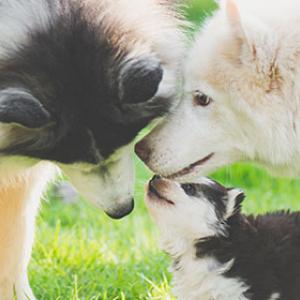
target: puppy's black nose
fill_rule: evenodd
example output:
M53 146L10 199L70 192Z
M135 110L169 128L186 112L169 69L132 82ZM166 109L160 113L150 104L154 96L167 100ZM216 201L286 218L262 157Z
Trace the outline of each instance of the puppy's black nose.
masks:
M159 180L163 178L159 175L154 175L151 180L150 182L151 184L154 183L154 182Z
M148 161L149 163L151 152L151 150L149 146L148 148L147 142L144 140L143 140L136 144L135 148L135 152L139 157L139 158L147 164Z
M155 180L159 180L162 179L162 176L158 175L154 175L153 179Z

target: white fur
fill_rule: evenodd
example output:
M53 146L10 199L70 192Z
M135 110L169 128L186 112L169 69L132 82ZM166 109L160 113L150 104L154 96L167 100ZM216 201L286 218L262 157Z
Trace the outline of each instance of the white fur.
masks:
M226 211L225 219L227 219L232 216L235 212L236 206L236 199L240 194L244 194L243 190L236 188L237 189L233 189L229 191L228 192L228 200L227 204Z
M87 164L65 165L60 163L60 166L64 172L68 175L75 188L88 200L98 207L109 213L117 212L120 208L125 206L132 201L134 186L134 176L133 145L131 144L120 149L111 157L100 165L94 166Z
M269 299L270 300L279 300L280 298L280 294L278 293L273 293Z
M204 198L197 198L186 195L180 185L173 181L163 179L155 185L156 190L164 197L172 201L175 205L167 204L162 200L158 200L150 194L147 195L146 202L150 213L160 229L161 237L161 247L175 259L179 261L171 270L174 276L174 294L181 300L246 300L247 298L243 295L249 288L240 278L226 278L223 274L232 268L234 261L232 260L224 264L220 264L213 258L208 257L200 258L196 258L195 242L202 238L218 235L223 233L223 228L221 222L216 215L214 205ZM242 191L238 190L231 190L229 195L227 211L228 217L232 212L231 206L236 196ZM209 179L203 178L199 178L196 183L206 184L210 184Z
M25 45L29 35L32 31L48 27L51 17L49 12L49 8L46 1L24 0L2 0L0 6L0 59L9 56L23 45Z
M176 111L160 126L145 139L152 152L148 164L153 171L167 176L175 173L214 152L211 159L180 180L188 180L200 174L206 174L220 167L236 161L253 161L283 175L292 176L300 176L300 15L300 5L298 0L277 1L243 0L234 1L224 0L221 9L205 24L187 58L185 73L184 99ZM193 101L193 93L196 89L214 99L208 107L194 106Z
M183 255L181 262L178 266L179 270L173 270L174 274L174 294L181 300L244 300L248 299L243 295L248 289L247 285L239 278L234 279L226 277L222 275L231 268L233 261L230 261L226 264L220 264L215 260L211 258L195 259L193 253Z

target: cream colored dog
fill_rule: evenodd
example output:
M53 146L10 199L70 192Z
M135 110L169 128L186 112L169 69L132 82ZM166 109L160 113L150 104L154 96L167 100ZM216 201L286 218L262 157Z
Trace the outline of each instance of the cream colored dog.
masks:
M220 167L239 161L253 161L282 175L293 176L300 176L300 2L296 0L229 0L221 2L219 10L208 20L199 34L187 58L183 101L176 111L160 126L136 147L136 151L154 172L184 181L209 173Z

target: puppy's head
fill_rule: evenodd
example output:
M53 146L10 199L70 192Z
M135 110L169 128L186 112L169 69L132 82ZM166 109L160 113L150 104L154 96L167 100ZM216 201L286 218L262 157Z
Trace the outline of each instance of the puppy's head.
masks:
M243 191L239 189L228 189L213 180L204 177L199 179L193 183L182 184L156 176L148 183L146 198L146 203L150 213L157 224L162 234L162 238L164 242L173 244L179 241L193 243L195 240L216 235L221 235L225 232L226 226L226 221L234 215L239 213L241 204L245 197Z
M133 141L139 131L155 119L165 114L175 102L178 62L165 53L164 44L167 40L157 33L156 40L148 34L150 25L156 22L161 24L163 32L176 43L181 38L175 21L166 21L174 18L166 13L167 7L151 0L145 2L147 7L138 5L138 1L65 1L54 1L51 5L46 1L11 1L0 6L0 152L6 156L20 156L38 160L42 159L54 161L60 165L80 192L98 206L104 209L110 216L118 218L128 214L133 208L133 188L134 174L132 158ZM130 10L135 2L138 11ZM114 5L120 6L119 11Z
M283 11L292 18L294 14L292 6L279 1L275 4L271 1L243 1L223 0L219 11L203 26L188 56L185 71L185 86L182 101L177 110L137 146L137 152L153 171L164 176L174 175L178 180L187 181L209 173L220 167L239 161L247 160L259 162L263 165L278 167L281 173L286 170L286 165L294 166L294 156L297 152L294 140L299 123L298 101L299 86L293 82L299 82L299 30L290 30L288 22L281 22ZM292 2L298 7L296 1Z

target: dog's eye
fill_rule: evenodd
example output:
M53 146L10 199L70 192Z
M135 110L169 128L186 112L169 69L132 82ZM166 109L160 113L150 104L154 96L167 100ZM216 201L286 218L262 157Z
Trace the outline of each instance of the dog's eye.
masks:
M207 106L212 102L212 98L204 94L198 90L196 90L193 95L193 99L194 105L199 106L203 106L203 107Z
M190 196L195 196L196 194L196 189L194 185L190 184L182 184L181 186L185 193Z

